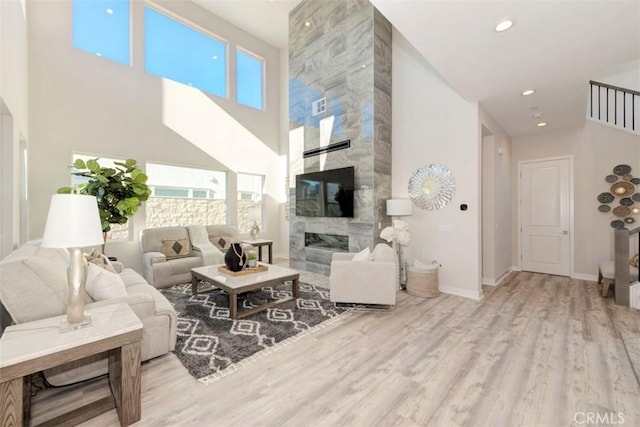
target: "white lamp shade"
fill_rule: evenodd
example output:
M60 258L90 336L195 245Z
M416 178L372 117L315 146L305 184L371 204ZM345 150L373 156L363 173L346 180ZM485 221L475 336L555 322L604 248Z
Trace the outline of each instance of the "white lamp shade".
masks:
M247 211L247 219L250 221L259 221L261 220L260 216L261 212L259 208L257 207L249 207Z
M55 248L78 248L98 245L102 245L104 241L96 197L90 195L68 194L54 194L51 199L47 220L41 246Z
M412 203L411 199L390 199L386 201L387 216L406 216L411 215L412 211Z

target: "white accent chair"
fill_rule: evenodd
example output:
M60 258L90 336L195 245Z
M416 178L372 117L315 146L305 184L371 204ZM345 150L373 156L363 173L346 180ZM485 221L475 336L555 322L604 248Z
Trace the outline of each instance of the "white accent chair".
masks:
M396 304L396 295L398 288L398 260L396 252L387 244L381 243L376 245L371 255L371 260L353 261L354 253L343 253L337 252L332 255L331 269L329 281L330 285L330 300L335 303L344 303L392 306Z

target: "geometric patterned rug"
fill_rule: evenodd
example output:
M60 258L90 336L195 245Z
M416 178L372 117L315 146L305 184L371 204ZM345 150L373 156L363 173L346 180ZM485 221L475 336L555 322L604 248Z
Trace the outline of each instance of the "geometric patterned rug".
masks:
M207 283L200 282L198 296L191 296L191 283L178 285L160 290L163 295L171 302L177 313L177 341L175 354L191 374L203 384L208 384L235 371L241 366L248 364L300 339L328 325L349 314L349 310L335 307L329 300L329 289L299 283L299 298L240 319L234 320L229 317L228 296L226 292L220 289L214 289ZM238 306L242 308L250 308L261 302L291 297L291 284L282 284L274 287L267 287L238 296Z

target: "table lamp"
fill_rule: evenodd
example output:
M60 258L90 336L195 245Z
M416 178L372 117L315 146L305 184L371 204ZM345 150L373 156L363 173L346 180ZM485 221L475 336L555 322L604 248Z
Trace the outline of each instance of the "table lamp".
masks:
M249 233L252 240L258 239L260 231L260 226L259 228L258 222L261 218L261 208L257 206L253 206L248 208L247 214L247 218L251 223L249 230Z
M390 199L386 201L387 215L393 217L408 216L412 214L412 203L411 199ZM400 286L402 287L406 284L405 274L406 272L403 257L403 253L402 244L397 244L396 246L399 264L399 278Z
M87 275L87 262L81 250L84 247L102 245L104 241L96 196L73 194L53 194L50 205L41 246L51 248L66 248L69 252L69 264L67 270L68 283L66 320L62 326L62 330L71 330L90 325L90 317L85 314L84 305L84 292Z

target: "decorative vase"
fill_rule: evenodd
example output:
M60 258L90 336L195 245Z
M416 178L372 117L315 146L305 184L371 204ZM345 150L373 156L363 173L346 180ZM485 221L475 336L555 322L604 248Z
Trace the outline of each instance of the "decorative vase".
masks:
M227 268L231 271L236 272L242 270L245 264L246 260L246 256L240 243L232 243L228 249L225 256L225 263Z

